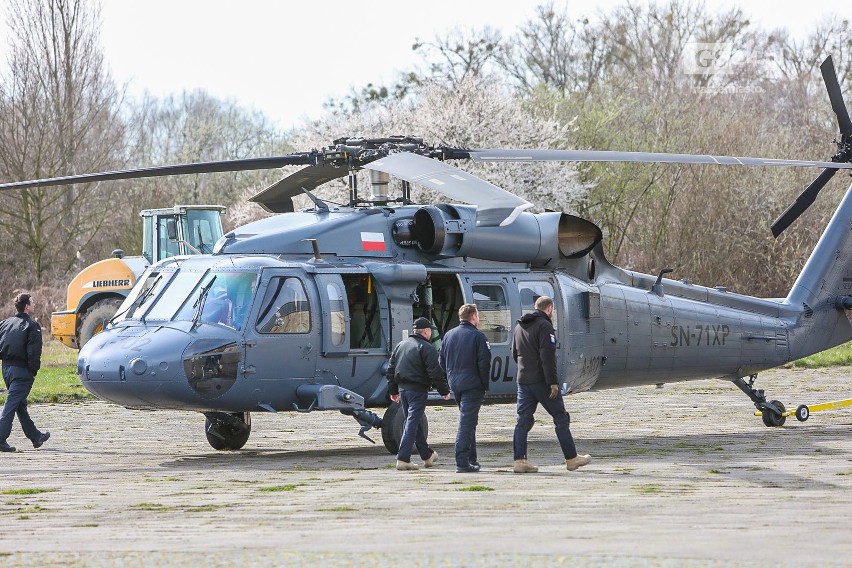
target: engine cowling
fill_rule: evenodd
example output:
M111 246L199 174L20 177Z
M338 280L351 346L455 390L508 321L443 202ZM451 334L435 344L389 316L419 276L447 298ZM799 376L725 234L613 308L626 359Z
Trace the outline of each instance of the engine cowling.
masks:
M579 258L588 253L603 237L599 227L590 221L568 214L557 212L549 212L536 214L524 212L511 225L500 227L477 227L475 220L476 207L440 204L422 207L416 211L413 219L396 222L393 232L394 241L400 246L415 246L425 253L440 258L456 257L460 256L506 262L525 262L539 267L559 258Z

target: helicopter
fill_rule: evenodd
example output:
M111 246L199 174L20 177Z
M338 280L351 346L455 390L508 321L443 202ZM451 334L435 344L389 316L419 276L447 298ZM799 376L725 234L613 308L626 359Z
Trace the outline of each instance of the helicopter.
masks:
M0 184L0 190L158 176L303 166L250 199L274 215L227 232L216 243L211 254L173 257L154 264L140 277L114 317L79 353L76 370L84 387L100 398L134 409L178 409L203 413L208 443L217 450L238 450L248 442L252 413L338 411L355 419L362 437L378 427L387 451L396 453L402 432L402 412L388 399L385 373L391 348L409 334L413 320L423 315L433 321L435 339L459 323L458 308L468 302L479 306L480 324L492 348L491 385L485 403L514 402L516 366L510 353L514 322L542 296L554 298L559 375L563 394L709 378L729 380L749 397L768 428L785 424L785 407L756 387L757 373L852 340L852 191L850 187L786 299L763 299L667 278L670 268L653 275L619 268L606 260L602 230L592 221L563 212L531 213L530 202L447 163L464 159L485 162L566 161L604 161L820 168L824 170L771 227L775 237L797 220L836 171L852 169L852 126L830 56L820 67L840 129L836 153L826 162L704 155L544 149L476 149L429 145L418 137L340 138L327 147L283 156L150 167ZM311 192L327 182L348 177L349 203L330 206ZM411 183L425 186L460 204L416 204L411 200ZM369 171L369 195L363 197L356 173ZM296 212L292 198L306 194L314 205ZM401 181L401 197L391 198L388 188L391 176ZM430 393L430 403L443 403L438 393Z

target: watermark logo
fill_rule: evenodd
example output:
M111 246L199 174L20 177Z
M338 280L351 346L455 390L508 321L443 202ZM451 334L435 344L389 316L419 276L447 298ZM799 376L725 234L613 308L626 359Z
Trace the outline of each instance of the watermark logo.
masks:
M733 44L724 42L708 43L693 42L686 45L682 60L682 69L685 74L709 76L714 75L724 75L734 73L734 67L732 55L735 51Z

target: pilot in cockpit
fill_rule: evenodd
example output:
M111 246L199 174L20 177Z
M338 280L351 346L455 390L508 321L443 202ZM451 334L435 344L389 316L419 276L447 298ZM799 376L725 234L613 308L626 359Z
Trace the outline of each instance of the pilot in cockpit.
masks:
M227 289L223 286L215 286L210 292L206 300L202 317L202 321L209 323L221 323L233 327L233 302L228 298Z

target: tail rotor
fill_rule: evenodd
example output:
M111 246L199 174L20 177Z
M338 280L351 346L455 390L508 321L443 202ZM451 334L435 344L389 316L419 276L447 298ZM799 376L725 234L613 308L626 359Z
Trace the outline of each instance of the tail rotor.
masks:
M829 98L840 128L840 137L835 141L839 150L831 158L831 162L838 163L852 163L852 122L843 98L833 61L830 55L823 62L820 67L823 78L828 92ZM837 168L826 168L796 199L774 222L771 227L772 234L776 238L797 219L815 200L821 190L839 169Z

